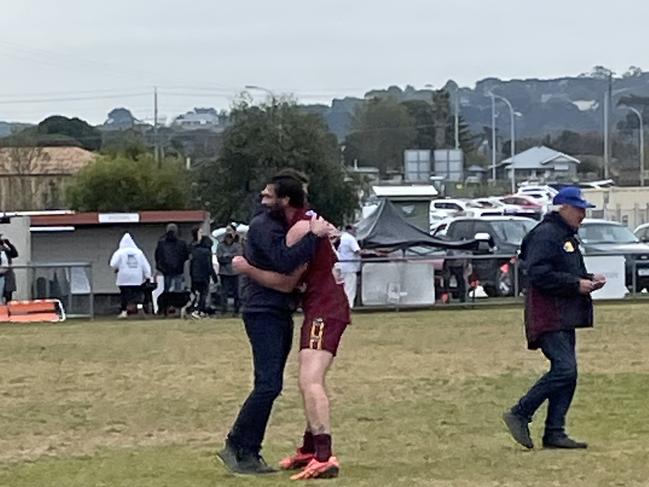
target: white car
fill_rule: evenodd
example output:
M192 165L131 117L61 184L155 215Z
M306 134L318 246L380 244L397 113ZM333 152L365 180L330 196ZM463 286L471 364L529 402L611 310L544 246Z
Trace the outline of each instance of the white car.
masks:
M639 226L634 230L634 234L641 242L645 243L649 243L649 223L646 223Z
M432 222L454 216L470 216L475 217L485 215L502 215L502 211L498 209L488 208L471 200L459 199L440 199L431 201L430 208L430 221Z

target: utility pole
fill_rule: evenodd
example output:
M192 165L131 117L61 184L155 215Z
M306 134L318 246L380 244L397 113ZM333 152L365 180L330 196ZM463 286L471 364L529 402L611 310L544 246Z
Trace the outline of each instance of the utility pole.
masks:
M492 108L492 148L491 152L492 156L492 180L495 184L496 178L496 142L497 144L496 137L496 110L495 97L490 93Z
M459 95L457 89L454 94L454 129L455 147L456 151L460 149L459 124Z
M157 87L154 87L154 157L159 169L161 166L160 149L159 145L158 136L158 104Z
M604 180L609 178L610 150L609 137L609 113L612 96L612 73L610 73L608 77L608 85L604 97L604 170Z

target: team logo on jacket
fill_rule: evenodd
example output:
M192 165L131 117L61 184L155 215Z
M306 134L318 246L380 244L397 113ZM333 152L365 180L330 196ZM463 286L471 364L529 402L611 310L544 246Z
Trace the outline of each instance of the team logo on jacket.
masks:
M566 241L564 244L563 248L565 252L571 253L575 251L575 249L571 241Z

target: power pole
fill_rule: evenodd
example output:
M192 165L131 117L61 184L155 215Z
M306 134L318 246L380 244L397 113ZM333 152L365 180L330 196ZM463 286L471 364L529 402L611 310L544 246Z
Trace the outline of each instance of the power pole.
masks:
M609 137L609 115L612 96L612 73L610 73L608 77L608 85L604 97L604 168L604 179L609 179L610 150Z
M154 87L154 158L159 168L161 167L160 149L159 145L158 136L158 104L157 87Z

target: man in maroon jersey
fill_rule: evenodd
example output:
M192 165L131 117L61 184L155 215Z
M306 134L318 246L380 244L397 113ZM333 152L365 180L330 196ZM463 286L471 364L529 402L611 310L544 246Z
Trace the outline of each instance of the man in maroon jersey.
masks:
M285 275L252 267L243 257L236 257L233 261L234 268L265 286L284 292L292 292L300 283L304 289L302 297L304 320L301 328L299 362L299 387L303 398L307 422L302 445L295 453L280 462L280 467L287 470L305 468L290 479L297 480L316 478L332 478L338 475L340 465L332 450L329 401L325 387L325 378L336 354L342 334L351 320L349 307L342 280L336 276L334 265L337 260L332 244L324 238L317 243L315 255L310 264L289 275ZM298 210L285 240L288 246L295 245L309 230L310 212Z

